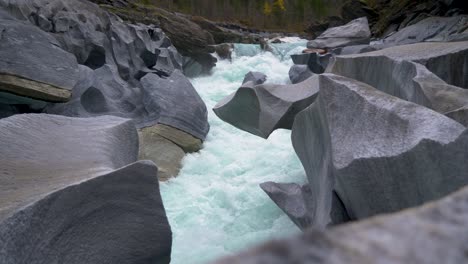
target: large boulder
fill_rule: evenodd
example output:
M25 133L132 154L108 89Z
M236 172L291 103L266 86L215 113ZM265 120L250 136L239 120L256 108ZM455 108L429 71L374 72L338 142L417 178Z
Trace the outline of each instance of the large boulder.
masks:
M158 112L153 109L149 112L142 103L141 90L124 81L119 74L118 68L113 65L106 64L95 70L93 70L85 66L80 66L80 80L73 90L73 94L71 99L68 103L54 104L50 104L45 108L44 112L51 114L57 114L75 117L89 117L105 115L112 115L127 118L132 118L138 127L142 127L154 124L156 124L159 117Z
M310 70L309 69L307 65L293 65L290 69L288 74L291 82L292 83L294 84L299 83L306 80L315 74Z
M322 49L325 48L334 48L352 45L365 44L369 44L370 40L371 33L369 28L368 21L366 17L361 17L350 22L342 26L330 28L328 29L315 39L308 42L307 47L311 49L318 48Z
M294 183L282 183L266 182L259 185L263 190L276 204L280 208L281 208L296 225L303 230L310 226L313 217L310 212L313 212L312 196L310 188L307 184L302 186Z
M361 81L387 93L412 102L417 103L452 117L463 124L468 125L465 115L460 110L468 108L468 90L461 88L468 88L468 75L467 71L468 59L468 42L455 42L451 43L421 43L399 46L362 54L336 57L334 62L327 71Z
M2 132L0 139L0 154L2 161L0 196L0 263L82 263L84 259L88 263L169 263L171 248L171 232L159 192L156 166L150 162L136 162L138 151L138 139L136 130L131 120L108 116L92 118L76 118L39 114L17 115L0 120L0 128Z
M242 84L246 84L248 82L253 82L253 85L258 85L262 84L266 81L267 77L266 75L260 72L253 72L251 71L246 74L242 82Z
M415 208L392 214L375 217L366 220L339 226L323 231L311 229L302 234L289 239L273 241L239 254L214 262L218 264L259 264L263 263L276 264L290 263L305 264L323 264L327 263L340 264L383 263L427 263L431 264L446 263L464 263L468 261L468 257L466 253L468 242L468 235L466 231L468 227L468 186L443 199Z
M295 65L307 65L309 69L312 73L320 74L324 72L326 69L332 56L332 54L328 54L322 55L318 53L308 53L304 54L295 54L291 55L292 60Z
M468 133L462 125L440 114L422 106L402 100L382 92L366 84L340 76L325 74L319 77L320 94L313 104L296 116L292 132L293 145L306 171L313 198L313 225L320 226L338 223L333 221L332 214L341 209L333 201L334 191L351 220L361 219L380 213L391 212L418 205L431 200L440 198L468 183L466 175L466 149L468 145Z
M163 78L155 74L149 74L141 79L142 88L143 104L148 111L157 113L159 114L158 123L164 124L184 131L204 141L209 129L209 125L207 121L207 110L204 103L188 79L179 70L175 70L169 77Z
M276 129L281 128L291 129L296 114L308 106L315 100L318 91L317 82L317 77L314 76L300 83L289 85L276 85L268 84L256 85L252 82L247 82L240 87L237 91L220 101L213 109L216 115L224 121L238 128L258 136L266 138Z
M0 92L6 92L17 96L16 100L10 100L10 103L15 104L25 103L30 98L42 101L57 102L64 102L70 100L72 89L78 81L79 72L77 61L73 55L63 50L57 40L50 35L42 31L38 28L26 22L19 21L12 19L2 19L0 16L0 30L1 34L0 49Z
M468 15L461 15L463 16L443 17L430 17L422 20L412 25L400 29L399 31L384 39L384 45L391 46L415 43L426 41L436 41L440 42L449 41L459 41L468 40L468 33L467 29L468 23Z

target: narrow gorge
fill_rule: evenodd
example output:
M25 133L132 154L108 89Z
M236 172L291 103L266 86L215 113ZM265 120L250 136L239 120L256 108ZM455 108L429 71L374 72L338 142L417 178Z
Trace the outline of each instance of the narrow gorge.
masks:
M0 264L99 264L171 264L433 263L468 263L468 257L468 47L468 9L463 0L332 0L199 1L177 0L0 0Z

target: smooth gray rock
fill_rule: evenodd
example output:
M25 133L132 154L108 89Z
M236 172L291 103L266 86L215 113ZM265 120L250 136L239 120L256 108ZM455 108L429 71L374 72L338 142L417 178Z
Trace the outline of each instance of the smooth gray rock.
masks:
M258 85L262 84L267 80L267 76L264 74L260 72L255 72L249 71L245 76L242 82L242 84L246 84L248 82L253 82L253 85Z
M384 44L392 46L415 43L426 41L435 41L439 42L450 41L459 41L468 40L468 32L466 32L466 28L468 25L468 15L461 15L463 16L443 17L430 17L404 28L384 39Z
M283 183L266 182L259 185L277 205L278 207L282 209L295 224L302 230L306 229L311 224L312 220L311 212L313 212L312 197L309 186L307 185L301 186L294 183Z
M291 55L294 64L299 65L307 65L309 69L312 73L320 74L323 73L326 69L333 54L329 54L321 55L317 53L308 53L306 54L295 54Z
M224 121L240 129L261 137L266 138L276 129L281 128L291 129L296 114L308 106L315 100L318 90L316 75L312 77L301 83L289 85L280 85L264 84L254 86L252 82L248 82L240 87L237 91L220 101L213 109L216 115Z
M294 65L290 68L289 72L289 76L291 83L295 84L304 81L314 75L315 74L311 71L309 69L307 65Z
M468 42L456 42L452 43L422 43L393 47L378 51L355 55L343 56L338 56L327 71L361 81L389 94L427 107L451 117L463 124L468 125L464 112L459 110L468 108L468 90L460 88L468 86L468 74L467 70L468 60ZM457 87L451 84L461 85L461 87Z
M276 264L293 263L297 264L330 263L336 264L387 263L426 263L430 264L449 263L454 264L468 262L468 256L466 252L468 248L468 234L466 230L468 226L468 188L466 187L443 199L415 208L392 214L375 217L354 223L338 226L325 231L311 229L302 234L289 239L272 241L239 254L214 262L218 264L259 264L263 263Z
M32 25L26 22L8 19L0 19L0 91L44 101L57 102L62 102L66 101L70 98L72 89L78 80L79 69L75 57L71 54L63 50L56 39Z
M204 103L190 82L179 70L175 70L169 77L165 78L160 77L154 74L148 74L141 79L143 103L146 109L150 112L154 112L159 114L158 123L171 126L186 132L202 140L204 140L209 130L209 125L207 121L207 110Z
M0 0L0 9L5 10L18 20L27 20L45 30L44 19L53 25L53 36L58 40L57 44L74 55L79 64L85 65L76 70L76 81L69 87L74 89L71 101L63 104L50 104L43 111L47 113L80 117L111 115L133 119L139 128L155 125L160 122L174 126L202 139L206 136L208 125L206 118L206 107L199 97L190 85L184 76L180 75L183 80L172 83L174 77L167 82L160 82L157 91L159 95L155 96L153 91L148 94L140 80L147 74L163 77L171 76L173 71L182 68L182 58L162 30L152 25L132 24L124 22L119 18L101 9L95 4L81 0L20 0L16 1ZM180 112L170 116L175 107L165 101L172 95L179 97L170 99L178 108L193 111L194 119L182 118ZM158 98L167 98L157 102L162 104L144 103L153 98L143 98L149 94ZM174 92L186 90L189 96L182 100L183 95ZM58 76L62 80L72 81L74 76ZM180 105L186 101L189 105ZM184 86L174 88L177 84ZM29 26L39 31L37 27ZM51 37L42 31L45 36ZM57 61L61 60L53 57Z
M84 179L107 173L136 161L138 150L138 140L136 130L131 120L108 116L92 118L73 118L61 116L38 114L27 114L23 115L16 115L0 120L0 127L3 134L0 138L2 163L1 177L4 184L1 189L2 203L0 214L1 219L11 214L12 210L23 207L37 199L43 194L55 189L66 187L70 181L78 182Z
M296 116L292 132L293 145L305 169L313 197L313 226L322 226L338 223L332 220L332 212L336 212L336 205L332 201L334 191L342 203L350 220L362 219L380 213L392 212L421 204L427 201L440 198L468 183L466 163L466 149L468 145L468 133L462 125L438 113L424 107L391 96L363 83L340 76L327 74L319 76L320 94L314 103Z
M89 117L105 115L112 115L127 118L132 118L138 127L142 127L156 124L159 117L159 111L156 109L146 109L143 103L141 90L133 86L121 79L116 66L106 64L98 69L94 70L84 66L80 66L80 80L73 90L72 98L69 102L61 104L51 104L46 107L44 112L51 114L57 114L75 117Z
M335 55L344 55L357 54L369 52L374 51L379 49L379 47L374 45L352 45L354 46L349 46L337 48L330 51Z
M440 78L449 84L465 88L468 88L468 41L462 42L444 42L422 43L418 43L393 47L388 48L372 52L337 57L337 61L358 58L381 57L386 57L400 61L404 60L419 63L425 66ZM373 66L362 63L361 67L371 68ZM380 65L376 64L374 67L381 69Z
M171 248L171 233L159 192L157 169L152 162L136 162L138 151L138 139L136 130L131 120L110 116L91 118L73 118L60 116L39 114L17 115L0 120L0 155L2 159L2 168L0 174L0 263L109 263L169 263Z
M328 29L315 39L308 42L307 47L311 49L316 48L322 49L325 48L335 48L353 45L365 44L369 44L370 40L371 33L369 27L368 21L366 17L361 17L350 22L342 26L330 28Z

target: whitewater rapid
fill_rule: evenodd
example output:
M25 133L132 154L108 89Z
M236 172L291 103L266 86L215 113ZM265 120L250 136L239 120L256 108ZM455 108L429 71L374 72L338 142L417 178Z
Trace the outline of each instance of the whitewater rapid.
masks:
M301 52L305 46L304 40L272 45L275 53L262 53L257 45L236 45L232 61L219 61L210 76L195 78L191 80L194 86L206 104L209 111L208 119L211 127L203 148L199 153L187 155L183 161L183 167L178 177L161 184L161 192L173 234L172 264L201 263L208 263L216 258L238 252L247 247L272 238L282 237L299 231L283 212L278 208L260 188L259 184L267 181L304 183L305 179L304 171L291 145L290 131L276 130L267 141L242 131L220 120L211 110L216 103L237 89L241 84L245 74L250 71L259 71L265 73L268 77L267 83L288 83L288 69L293 65L289 55Z

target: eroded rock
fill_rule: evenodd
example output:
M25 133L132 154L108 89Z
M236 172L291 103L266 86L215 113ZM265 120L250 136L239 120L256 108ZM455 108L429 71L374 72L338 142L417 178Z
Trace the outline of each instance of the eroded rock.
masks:
M9 93L23 97L27 97L38 100L53 102L63 102L68 101L71 96L72 89L78 80L79 71L77 61L73 55L63 50L56 39L29 23L20 21L0 18L0 91Z
M350 22L342 26L335 27L329 28L315 39L307 43L307 48L314 49L322 49L343 47L345 46L363 44L369 44L370 40L371 33L369 28L368 21L366 17L361 17Z
M442 263L462 263L468 261L466 253L468 241L468 236L466 232L468 215L468 188L466 187L447 197L420 207L410 209L397 213L375 217L354 223L338 226L325 231L311 229L302 234L289 239L273 241L234 256L217 261L218 264L253 264L268 263L272 264L295 263L349 263L353 264L364 263L429 263L433 264Z
M295 115L314 101L317 95L318 89L317 84L317 78L314 76L305 81L297 84L287 85L276 85L268 84L256 85L252 82L248 82L242 85L237 91L220 101L213 109L216 115L224 121L240 129L261 137L266 138L276 129L281 128L291 129Z
M361 219L380 213L391 212L418 205L431 200L440 198L466 184L468 180L465 176L465 150L468 143L468 134L462 125L438 113L424 107L391 96L363 83L340 76L326 74L319 77L320 93L317 100L309 107L296 116L292 137L293 145L306 171L314 202L313 225L322 226L335 223L331 216L337 207L333 205L333 191L337 194L351 220Z
M137 132L131 120L108 116L92 118L73 118L60 116L39 114L27 114L1 119L0 154L2 160L0 196L0 263L82 263L84 259L88 263L114 262L119 263L169 263L171 248L171 232L159 192L156 166L150 162L137 162L138 146Z

